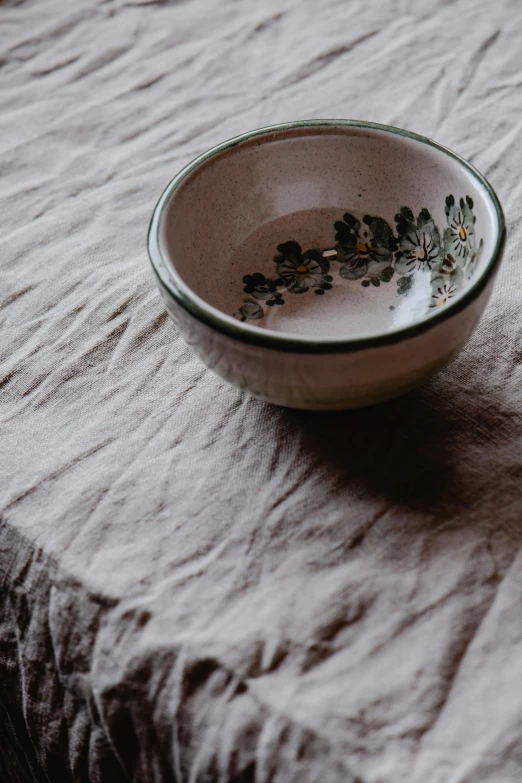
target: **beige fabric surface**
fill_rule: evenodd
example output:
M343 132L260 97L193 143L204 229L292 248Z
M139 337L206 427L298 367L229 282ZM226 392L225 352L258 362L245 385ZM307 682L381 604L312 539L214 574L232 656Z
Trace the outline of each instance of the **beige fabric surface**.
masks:
M521 169L522 9L517 0L420 1L190 0L173 2L28 0L0 4L0 777L4 781L168 781L372 783L512 783L522 778L522 378ZM152 206L169 179L194 156L221 140L255 127L306 117L353 117L398 125L430 136L468 158L491 180L503 204L509 228L506 252L492 302L471 341L455 362L424 388L386 405L343 414L307 414L271 407L233 390L198 363L165 315L146 256L145 237Z

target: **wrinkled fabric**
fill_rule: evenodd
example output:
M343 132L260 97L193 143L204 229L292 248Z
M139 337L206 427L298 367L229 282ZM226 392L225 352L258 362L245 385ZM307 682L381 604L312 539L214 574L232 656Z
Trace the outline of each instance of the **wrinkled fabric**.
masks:
M148 0L11 0L0 5L0 777L10 783L135 782L507 783L522 779L522 382L521 163L522 14L518 0L285 1ZM249 398L215 377L192 355L165 314L146 257L145 238L150 213L162 189L185 163L214 144L246 130L287 120L317 117L353 117L402 126L429 135L468 158L491 180L505 208L509 237L494 296L477 331L459 357L423 389L374 408L335 415L282 410Z

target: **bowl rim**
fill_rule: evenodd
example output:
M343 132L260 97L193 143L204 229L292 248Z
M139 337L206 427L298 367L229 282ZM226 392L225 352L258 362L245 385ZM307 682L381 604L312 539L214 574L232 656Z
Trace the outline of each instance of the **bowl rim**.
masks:
M228 139L196 157L183 168L169 183L156 204L149 225L147 240L149 258L158 280L178 305L199 321L225 335L245 343L285 352L319 354L352 352L398 343L426 332L464 309L480 295L497 268L502 256L506 233L505 220L500 202L493 188L484 176L470 163L452 150L425 136L390 125L351 119L314 119L288 122L259 128ZM276 139L275 134L296 130L317 129L321 128L355 128L388 133L401 136L433 147L467 170L482 186L494 209L498 225L497 235L492 253L482 271L462 296L439 311L428 314L420 320L406 326L380 333L348 338L314 337L270 330L240 321L206 302L183 281L173 264L167 263L161 250L160 235L163 217L172 197L187 177L216 156L241 144L261 136L271 136L266 143Z

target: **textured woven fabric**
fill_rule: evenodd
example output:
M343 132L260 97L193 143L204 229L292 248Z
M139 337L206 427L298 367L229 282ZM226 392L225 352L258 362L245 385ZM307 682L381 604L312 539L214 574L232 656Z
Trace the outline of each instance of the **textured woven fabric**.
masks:
M509 783L522 779L522 381L521 166L522 13L518 0L365 0L339 1L137 0L11 0L0 5L0 779L9 783L229 782L276 783ZM191 158L221 140L258 126L307 117L353 117L393 124L426 134L464 155L489 177L503 203L509 228L506 251L491 305L469 344L455 362L425 387L389 404L344 414L314 414L278 409L246 397L207 371L183 344L165 313L146 258L145 237L152 206L169 179Z

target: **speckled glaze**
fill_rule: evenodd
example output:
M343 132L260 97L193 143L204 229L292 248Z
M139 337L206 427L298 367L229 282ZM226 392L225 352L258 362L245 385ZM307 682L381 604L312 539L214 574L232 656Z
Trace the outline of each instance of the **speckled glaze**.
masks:
M428 139L394 128L361 122L324 120L288 124L255 131L222 144L194 161L171 182L155 208L149 232L149 253L166 306L188 343L206 364L235 385L264 400L296 408L341 409L371 404L398 395L418 385L452 359L466 342L488 300L504 242L504 221L498 200L486 180L464 160Z

